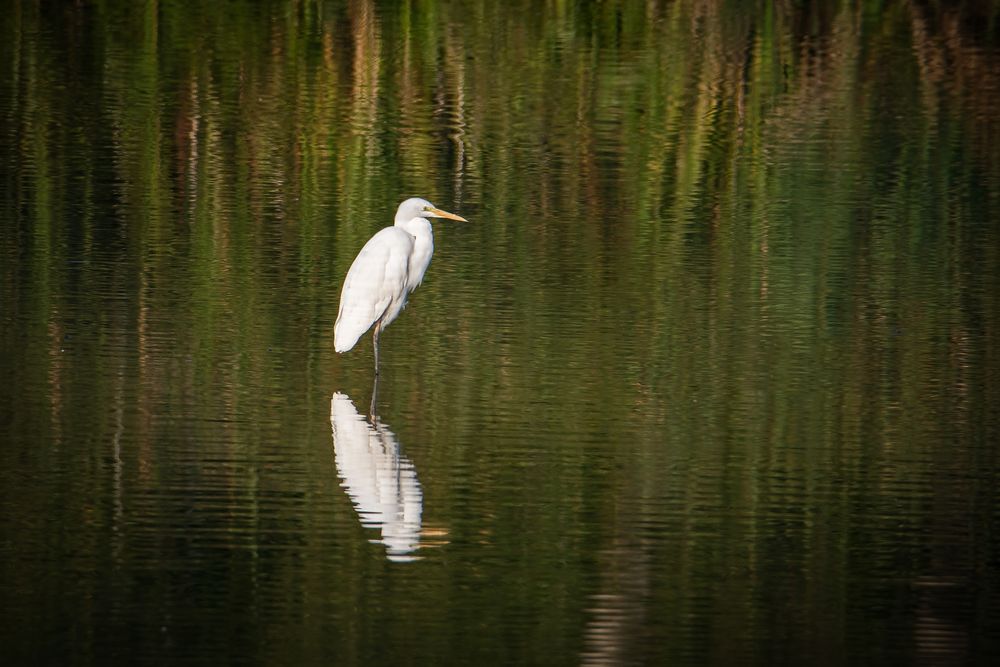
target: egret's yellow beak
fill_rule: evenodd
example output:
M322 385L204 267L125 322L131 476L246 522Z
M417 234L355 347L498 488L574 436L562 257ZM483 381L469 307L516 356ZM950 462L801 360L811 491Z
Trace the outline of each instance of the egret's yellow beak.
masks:
M436 217L468 222L466 219L460 216L446 211L431 207L427 207L426 211Z

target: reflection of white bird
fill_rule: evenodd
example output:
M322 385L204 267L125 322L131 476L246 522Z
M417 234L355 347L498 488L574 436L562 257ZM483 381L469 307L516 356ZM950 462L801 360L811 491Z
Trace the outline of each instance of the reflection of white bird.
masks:
M399 454L399 446L395 436L387 427L377 423L374 428L359 414L348 397L338 392L333 394L331 402L331 423L337 471L364 527L381 528L382 539L377 541L385 545L388 559L395 561L412 560L410 553L418 548L421 530L422 492L412 461Z
M378 375L378 344L380 332L398 316L405 305L408 296L421 282L433 254L433 239L432 228L428 218L434 217L465 221L462 217L436 208L428 201L418 198L410 198L401 203L396 212L394 226L381 229L363 247L349 269L343 286L335 329L335 351L345 352L353 348L359 337L375 324L373 336L376 378Z

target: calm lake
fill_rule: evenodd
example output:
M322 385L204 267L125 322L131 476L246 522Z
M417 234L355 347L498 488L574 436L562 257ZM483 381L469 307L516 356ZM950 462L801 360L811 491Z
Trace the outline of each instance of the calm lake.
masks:
M0 639L5 664L301 664L788 665L993 664L1000 640L1000 2L528 1L16 1L0 12ZM334 352L333 331L344 277L359 249L413 195L470 221L435 220L435 257L405 312L381 335L377 418L366 418L374 384L370 334L345 355Z

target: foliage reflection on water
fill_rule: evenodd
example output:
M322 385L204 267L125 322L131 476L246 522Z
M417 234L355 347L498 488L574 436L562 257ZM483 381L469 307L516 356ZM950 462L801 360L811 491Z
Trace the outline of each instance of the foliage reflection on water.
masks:
M106 663L108 658L385 662L743 662L980 660L998 650L998 326L1000 159L997 3L477 2L16 3L0 20L0 361L0 531L3 638L13 658ZM329 460L334 390L360 398L370 389L370 345L338 358L330 344L339 283L360 246L409 194L425 196L477 222L438 230L438 252L413 305L385 336L381 413L406 445L407 458L394 458L396 437L379 425L374 437L419 489L421 547L446 534L449 545L404 565L385 560L391 545L370 547L358 526L359 486L340 473L355 501L336 486Z

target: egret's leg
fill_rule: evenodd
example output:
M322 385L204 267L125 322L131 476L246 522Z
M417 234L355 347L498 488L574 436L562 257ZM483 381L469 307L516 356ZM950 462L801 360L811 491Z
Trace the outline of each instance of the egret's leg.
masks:
M379 373L378 348L378 343L381 326L381 322L376 323L373 335L373 340L375 364L375 370L370 407L369 414L370 421L375 425L377 405L377 397Z
M375 367L375 378L377 378L379 373L379 355L378 346L381 326L381 322L377 322L375 326L373 334L374 355Z
M377 404L378 382L378 376L376 375L374 379L369 413L369 420L373 426L376 426L377 414Z

